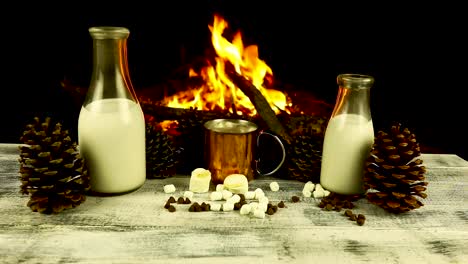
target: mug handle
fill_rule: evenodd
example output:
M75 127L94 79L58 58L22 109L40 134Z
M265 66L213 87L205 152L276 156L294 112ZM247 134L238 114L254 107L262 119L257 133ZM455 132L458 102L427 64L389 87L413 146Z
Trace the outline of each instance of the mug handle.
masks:
M286 157L286 151L283 143L279 137L275 135L268 132L262 131L260 131L258 136L257 137L257 148L259 147L260 141L260 136L264 135L265 134L271 136L280 144L282 151L282 159L278 166L273 170L267 173L263 173L259 171L258 167L259 161L260 163L260 158L256 160L256 172L263 176L267 176L271 175L280 169L284 162Z

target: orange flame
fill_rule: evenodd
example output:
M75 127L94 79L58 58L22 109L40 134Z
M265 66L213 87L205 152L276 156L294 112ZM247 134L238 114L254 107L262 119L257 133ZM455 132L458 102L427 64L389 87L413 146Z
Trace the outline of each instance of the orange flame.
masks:
M258 88L277 114L282 110L289 112L287 109L288 104L286 95L278 90L264 88L265 78L274 74L271 69L265 62L259 58L259 54L257 45L251 45L244 48L241 33L238 31L234 36L232 42L228 41L223 35L224 30L228 27L228 23L219 15L214 15L214 24L210 27L212 44L217 55L214 65L205 66L199 73L190 68L189 77L199 76L204 80L204 84L200 87L180 92L172 96L164 98L162 103L169 107L188 108L192 107L201 110L229 109L232 114L235 108L238 115L245 114L253 116L257 114L256 109L245 94L234 85L225 72L225 63L228 62L232 64L237 72L249 80Z

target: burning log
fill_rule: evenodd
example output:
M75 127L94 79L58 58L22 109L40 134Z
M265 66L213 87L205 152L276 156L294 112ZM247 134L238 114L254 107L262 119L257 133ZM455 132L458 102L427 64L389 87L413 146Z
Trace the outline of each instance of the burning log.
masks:
M219 118L228 118L239 117L238 115L225 111L200 110L192 108L179 108L164 106L145 99L140 99L140 103L145 114L153 116L155 120L159 121L174 120L178 120L189 117L190 115L194 114L204 120L209 120Z
M242 76L235 72L234 67L226 67L226 71L228 75L232 80L235 85L247 96L255 107L258 113L263 120L271 131L279 136L284 140L289 143L291 142L291 138L277 117L275 113L268 102L262 94L261 91L250 82Z

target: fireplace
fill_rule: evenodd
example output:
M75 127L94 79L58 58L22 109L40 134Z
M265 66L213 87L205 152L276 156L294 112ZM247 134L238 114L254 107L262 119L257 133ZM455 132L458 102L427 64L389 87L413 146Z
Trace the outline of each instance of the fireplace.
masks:
M466 153L465 132L457 127L459 123L457 113L463 113L463 96L455 96L450 92L438 92L440 87L458 87L461 67L449 60L460 58L462 41L457 41L460 35L451 33L461 29L462 23L450 23L459 16L453 16L451 20L436 21L428 14L412 8L396 9L391 12L371 8L364 13L356 13L360 7L310 7L300 3L268 3L252 6L237 2L216 1L209 3L193 2L173 5L162 9L129 7L127 12L96 12L87 8L79 11L56 12L51 10L22 17L23 21L36 24L31 36L42 40L35 42L35 49L28 45L19 45L21 53L26 55L34 70L28 72L28 78L24 78L24 72L18 70L16 78L11 78L11 91L16 94L11 98L22 98L15 115L5 114L5 118L12 126L6 126L2 132L7 142L15 141L22 128L23 122L33 113L55 113L69 125L74 126L80 102L59 84L65 79L70 87L86 87L89 83L91 59L91 46L87 28L92 25L116 24L129 27L131 31L129 43L129 57L131 76L138 93L155 101L184 88L196 86L197 78L186 78L190 68L201 67L212 52L210 26L213 22L213 14L219 10L230 26L225 33L232 37L237 30L242 30L245 45L257 45L260 57L272 69L274 86L268 86L292 97L293 105L304 107L333 104L337 89L335 79L338 73L357 72L373 75L376 79L375 87L372 91L372 111L376 128L380 128L394 120L405 123L414 129L421 141L424 152ZM421 80L420 76L430 76L430 80ZM432 39L446 40L437 44ZM450 126L435 125L441 122ZM16 67L23 69L23 64Z

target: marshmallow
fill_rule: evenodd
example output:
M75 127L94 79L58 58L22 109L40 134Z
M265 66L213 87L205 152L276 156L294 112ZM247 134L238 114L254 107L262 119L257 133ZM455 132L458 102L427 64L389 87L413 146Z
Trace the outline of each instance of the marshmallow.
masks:
M315 185L315 190L319 190L324 191L324 188L320 185L322 184L318 183Z
M313 193L313 197L316 198L323 198L325 195L325 193L323 189L321 190L316 188L316 189Z
M248 180L246 176L242 174L231 174L226 177L223 182L224 188L232 192L232 193L241 194L245 194L248 190Z
M233 211L234 207L234 204L232 203L226 202L222 205L223 211Z
M183 196L185 197L183 198L187 198L192 199L193 197L193 192L189 191L185 191Z
M250 200L255 199L255 197L256 193L253 191L248 191L244 194L245 198L246 199Z
M253 213L253 216L257 218L265 218L265 211L264 211L260 209L255 209Z
M312 192L311 191L307 189L303 189L303 191L302 192L304 197L311 197L312 196Z
M259 203L263 203L268 204L269 200L268 197L264 196L262 198L261 196L258 200Z
M228 190L223 190L222 192L222 196L224 200L227 200L233 196L233 193Z
M260 203L254 202L253 202L249 203L249 204L251 208L251 209L252 214L254 210L258 208L259 204Z
M232 196L228 199L227 198L227 202L235 204L236 203L240 201L240 196L237 194L236 194Z
M210 206L210 210L213 211L220 211L221 209L221 207L222 205L218 203L211 203Z
M225 189L223 184L217 184L216 186L216 190L217 192L221 192Z
M268 204L266 203L259 203L257 209L258 210L263 210L261 211L266 212L268 208Z
M303 189L303 190L307 190L311 192L314 191L315 185L315 184L310 181L309 181L305 183Z
M270 187L271 191L274 191L275 192L279 190L279 184L275 181L270 183Z
M210 200L215 201L224 199L223 198L223 194L222 192L214 191L216 192L211 192L210 196Z
M326 190L324 190L324 195L325 197L330 195L330 191Z
M255 192L255 199L259 200L260 198L265 196L264 191L260 188L256 188L254 192Z
M198 168L194 170L193 170L191 174L190 182L189 186L189 190L193 192L200 193L208 192L210 184L211 178L211 172L208 170L202 168Z
M262 192L256 192L255 197L255 199L259 200L265 197L265 194Z
M163 188L165 193L172 193L176 191L176 189L174 185L175 184L167 184L169 185L165 185Z
M244 204L240 209L240 214L242 215L246 215L250 213L251 211L251 205L249 204Z

